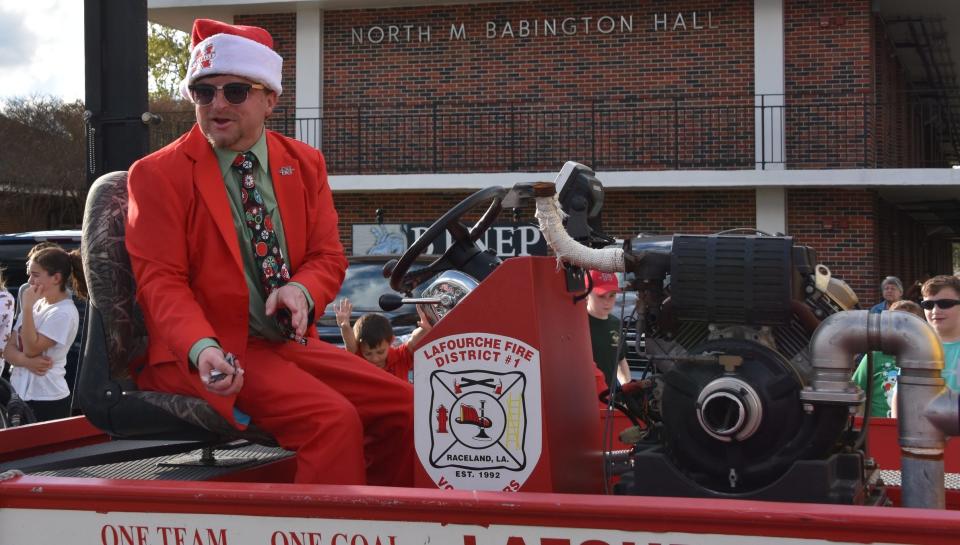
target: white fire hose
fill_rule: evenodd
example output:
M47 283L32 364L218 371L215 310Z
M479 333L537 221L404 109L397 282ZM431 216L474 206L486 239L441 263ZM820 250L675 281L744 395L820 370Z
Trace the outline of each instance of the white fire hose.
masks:
M591 269L607 272L625 272L624 251L619 248L592 249L578 242L569 236L563 225L564 212L560 208L558 196L555 194L548 197L537 197L535 215L547 244L554 252L558 260L587 269Z

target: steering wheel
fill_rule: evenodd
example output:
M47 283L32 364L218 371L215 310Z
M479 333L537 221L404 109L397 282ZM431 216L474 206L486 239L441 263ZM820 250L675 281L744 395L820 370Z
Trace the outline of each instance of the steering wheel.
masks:
M502 201L508 189L498 186L491 186L474 193L453 207L437 220L408 248L394 265L392 261L384 267L384 276L389 276L391 289L408 294L415 287L437 273L451 269L460 269L480 281L501 261L494 256L492 260L488 257L479 259L471 263L476 257L489 254L482 251L476 243L491 226L502 209ZM443 255L425 267L409 272L411 266L419 256L423 254L429 246L441 236L445 231L451 234L453 242ZM479 205L491 200L489 206L480 219L468 229L459 219Z

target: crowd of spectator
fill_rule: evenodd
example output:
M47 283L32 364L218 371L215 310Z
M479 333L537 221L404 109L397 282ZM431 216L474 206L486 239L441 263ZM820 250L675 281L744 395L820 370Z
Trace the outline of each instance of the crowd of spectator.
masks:
M880 285L882 300L870 309L871 314L887 311L903 311L910 312L926 320L942 343L944 356L944 367L941 374L948 388L960 392L960 378L957 371L960 366L960 278L953 275L938 275L913 285L918 288L905 295L902 282L896 276L887 276ZM893 356L878 352L862 356L853 378L862 389L870 392L869 416L896 417L895 397L897 380L900 370ZM872 371L868 371L870 360L872 358Z

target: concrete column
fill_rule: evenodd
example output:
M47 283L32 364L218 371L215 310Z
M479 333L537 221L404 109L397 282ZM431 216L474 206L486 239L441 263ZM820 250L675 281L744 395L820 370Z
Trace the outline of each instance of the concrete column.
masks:
M756 168L769 170L774 169L783 169L786 158L784 123L785 118L783 109L785 88L784 4L783 0L754 0L755 72L755 116Z
M296 34L296 117L316 119L322 115L323 99L323 12L318 6L297 5ZM322 145L319 122L296 123L296 138L319 149Z
M759 187L755 189L756 209L756 228L770 234L782 233L787 235L787 216L786 187Z

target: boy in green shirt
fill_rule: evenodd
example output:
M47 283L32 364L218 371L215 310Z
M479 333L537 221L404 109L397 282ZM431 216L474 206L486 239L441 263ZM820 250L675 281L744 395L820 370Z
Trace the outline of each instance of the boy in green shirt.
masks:
M612 315L617 295L620 291L618 277L613 273L590 270L589 274L593 287L586 300L594 361L604 377L608 388L617 380L621 385L630 381L630 372L628 364L622 354L621 331L621 322L619 317Z

